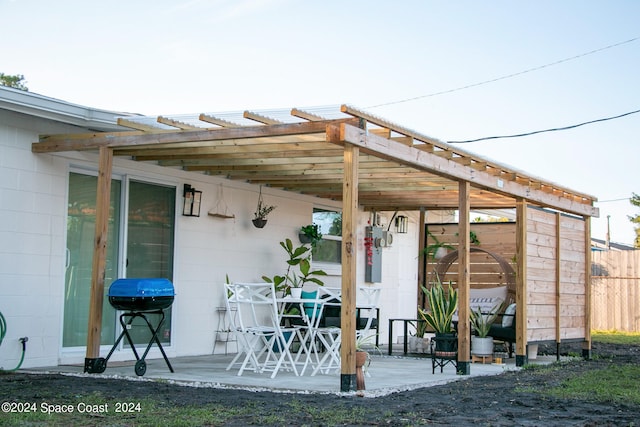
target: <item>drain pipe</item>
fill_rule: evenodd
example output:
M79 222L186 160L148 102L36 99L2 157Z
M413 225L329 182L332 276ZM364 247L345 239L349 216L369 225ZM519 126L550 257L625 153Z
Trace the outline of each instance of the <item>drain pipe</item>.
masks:
M26 342L28 341L28 337L22 337L18 340L22 343L22 352L20 360L18 364L15 368L7 370L5 371L15 371L19 369L23 363L26 351ZM6 326L6 321L1 311L0 314L0 347L5 337L7 329Z

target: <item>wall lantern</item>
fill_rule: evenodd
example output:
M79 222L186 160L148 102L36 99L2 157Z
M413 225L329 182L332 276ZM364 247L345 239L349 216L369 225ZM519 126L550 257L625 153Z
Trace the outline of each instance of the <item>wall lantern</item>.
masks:
M407 233L408 229L408 217L406 216L400 215L395 218L395 222L396 232L399 233Z
M184 184L184 191L183 195L184 199L183 206L183 216L191 216L200 217L200 211L202 191L196 190L188 184Z

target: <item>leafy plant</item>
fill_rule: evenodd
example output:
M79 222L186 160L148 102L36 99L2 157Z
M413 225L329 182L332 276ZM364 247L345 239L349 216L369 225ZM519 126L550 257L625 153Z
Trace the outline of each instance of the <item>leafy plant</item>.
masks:
M487 312L483 313L481 308L479 307L470 311L470 318L472 327L475 331L478 337L487 337L491 326L494 322L498 316L505 303L501 302L494 306Z
M259 200L256 210L254 213L254 218L257 219L265 219L268 214L276 208L276 206L270 205L269 206L265 205L264 205L262 200Z
M427 232L427 235L430 236L434 243L425 247L425 248L421 250L421 253L426 255L428 258L435 259L437 253L440 248L444 248L452 250L455 250L455 248L447 243L441 242L439 240L435 235L430 232Z
M261 189L263 187L260 187L260 192L259 194L257 207L255 212L254 213L254 219L266 219L267 215L271 212L277 207L273 205L266 205L263 200Z
M423 320L437 333L450 333L454 331L452 323L454 313L457 309L458 301L458 292L449 283L447 291L439 280L428 289L423 286L422 289L427 297L428 303L428 311L422 308L418 308L419 313Z
M421 338L424 337L424 336L428 329L429 324L428 326L427 322L423 321L417 321L416 324L416 336Z
M428 246L421 250L421 253L432 259L436 259L437 252L441 248L445 248L451 250L455 250L456 248L449 244L442 242L431 232L427 232L427 235L432 239L434 243ZM469 239L471 244L479 245L480 243L476 233L473 231L469 231ZM458 233L455 234L458 236Z
M324 282L315 276L326 276L327 274L322 270L312 270L310 261L311 249L305 245L294 247L291 239L287 238L286 240L280 242L281 247L286 251L289 257L287 261L288 266L285 276L277 275L272 278L266 276L262 276L263 280L274 284L275 289L279 291L282 290L289 294L291 287L302 287L309 282L315 283L319 286L323 286Z
M316 224L309 224L301 227L300 232L302 235L306 236L310 243L313 248L322 238L322 234L318 225Z

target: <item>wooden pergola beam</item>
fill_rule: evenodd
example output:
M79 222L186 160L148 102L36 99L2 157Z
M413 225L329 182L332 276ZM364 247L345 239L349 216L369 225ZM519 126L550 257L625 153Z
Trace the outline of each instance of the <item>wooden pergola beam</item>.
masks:
M375 153L382 158L391 159L420 170L424 170L449 179L466 181L472 183L474 187L483 188L495 193L510 197L522 197L541 205L580 215L593 216L599 216L598 209L592 205L564 198L560 195L553 195L518 183L493 176L489 173L463 166L449 159L399 144L395 144L391 141L365 132L361 129L347 124L340 124L340 133L343 141L357 145L364 151L368 153ZM333 141L340 144L342 141Z
M104 146L113 148L188 142L217 141L233 139L260 138L275 136L305 134L325 132L327 125L336 123L336 121L318 121L287 124L249 126L238 128L226 128L189 131L159 132L148 133L142 132L133 132L126 135L116 132L85 134L81 137L77 135L68 138L68 135L52 136L46 138L40 142L32 144L32 153L45 153L71 151L81 151L94 150ZM347 119L343 121L349 121L353 123L355 119Z

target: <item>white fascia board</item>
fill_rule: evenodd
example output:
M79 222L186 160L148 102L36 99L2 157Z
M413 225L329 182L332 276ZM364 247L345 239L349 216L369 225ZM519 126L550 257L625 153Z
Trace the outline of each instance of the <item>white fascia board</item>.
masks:
M135 114L109 111L86 107L60 100L17 89L0 86L0 109L4 109L33 116L82 127L102 131L117 131L126 129L117 125L117 118L124 116L139 116Z

